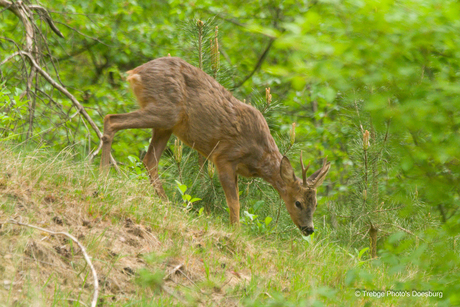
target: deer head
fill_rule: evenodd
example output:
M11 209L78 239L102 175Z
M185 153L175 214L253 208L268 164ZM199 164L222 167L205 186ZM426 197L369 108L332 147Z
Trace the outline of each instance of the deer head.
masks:
M285 193L282 193L281 195L286 205L288 211L295 225L299 227L303 234L308 236L314 232L313 218L313 214L316 210L317 202L316 196L317 192L316 188L322 184L330 168L330 163L327 163L327 157L324 159L323 166L309 177L306 176L309 164L305 169L302 158L302 151L300 157L302 172L302 180L295 176L294 171L287 156L283 156L280 166L280 175L286 186Z

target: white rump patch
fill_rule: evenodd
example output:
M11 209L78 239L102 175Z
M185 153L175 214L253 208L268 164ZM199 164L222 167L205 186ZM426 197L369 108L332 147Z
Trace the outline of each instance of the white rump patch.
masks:
M141 81L141 77L140 75L135 73L133 74L132 75L132 71L128 71L129 76L127 77L127 81L131 83L131 84L140 83Z

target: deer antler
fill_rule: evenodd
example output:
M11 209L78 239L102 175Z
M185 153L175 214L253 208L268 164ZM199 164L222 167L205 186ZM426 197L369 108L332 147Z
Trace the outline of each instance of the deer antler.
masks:
M305 169L305 167L304 167L302 155L302 151L301 149L300 160L302 171L303 185L306 186L307 186L307 180L306 173L310 165L310 162Z
M321 178L323 175L323 174L328 172L329 168L328 166L327 168L327 156L326 156L323 162L323 164L317 177L317 178Z

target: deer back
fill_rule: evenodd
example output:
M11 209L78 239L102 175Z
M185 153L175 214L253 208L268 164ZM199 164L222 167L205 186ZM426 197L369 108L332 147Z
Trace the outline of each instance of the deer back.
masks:
M246 158L261 159L266 152L278 150L263 116L257 109L238 100L214 79L201 70L189 64L180 58L170 57L164 57L146 63L128 72L128 80L141 108L154 112L160 109L169 109L177 118L176 124L172 129L173 133L188 145L207 157L225 154L228 160L234 160L239 163Z

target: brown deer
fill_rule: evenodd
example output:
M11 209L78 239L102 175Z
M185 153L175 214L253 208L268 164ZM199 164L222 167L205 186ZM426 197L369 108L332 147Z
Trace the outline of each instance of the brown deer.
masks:
M149 173L151 182L160 196L166 197L158 175L158 161L172 133L186 144L214 163L218 172L219 179L223 187L230 212L230 223L239 223L239 210L240 210L237 175L248 177L261 177L273 186L281 196L293 221L306 236L314 233L313 216L317 204L316 188L322 184L331 166L324 159L323 167L307 178L301 155L302 179L297 178L288 158L281 154L270 132L266 121L261 113L255 108L238 100L214 79L201 70L179 58L166 57L153 60L127 72L127 78L140 106L139 110L124 114L110 114L105 116L101 168L108 170L112 140L118 130L133 128L153 128L152 138L146 155L143 162Z

